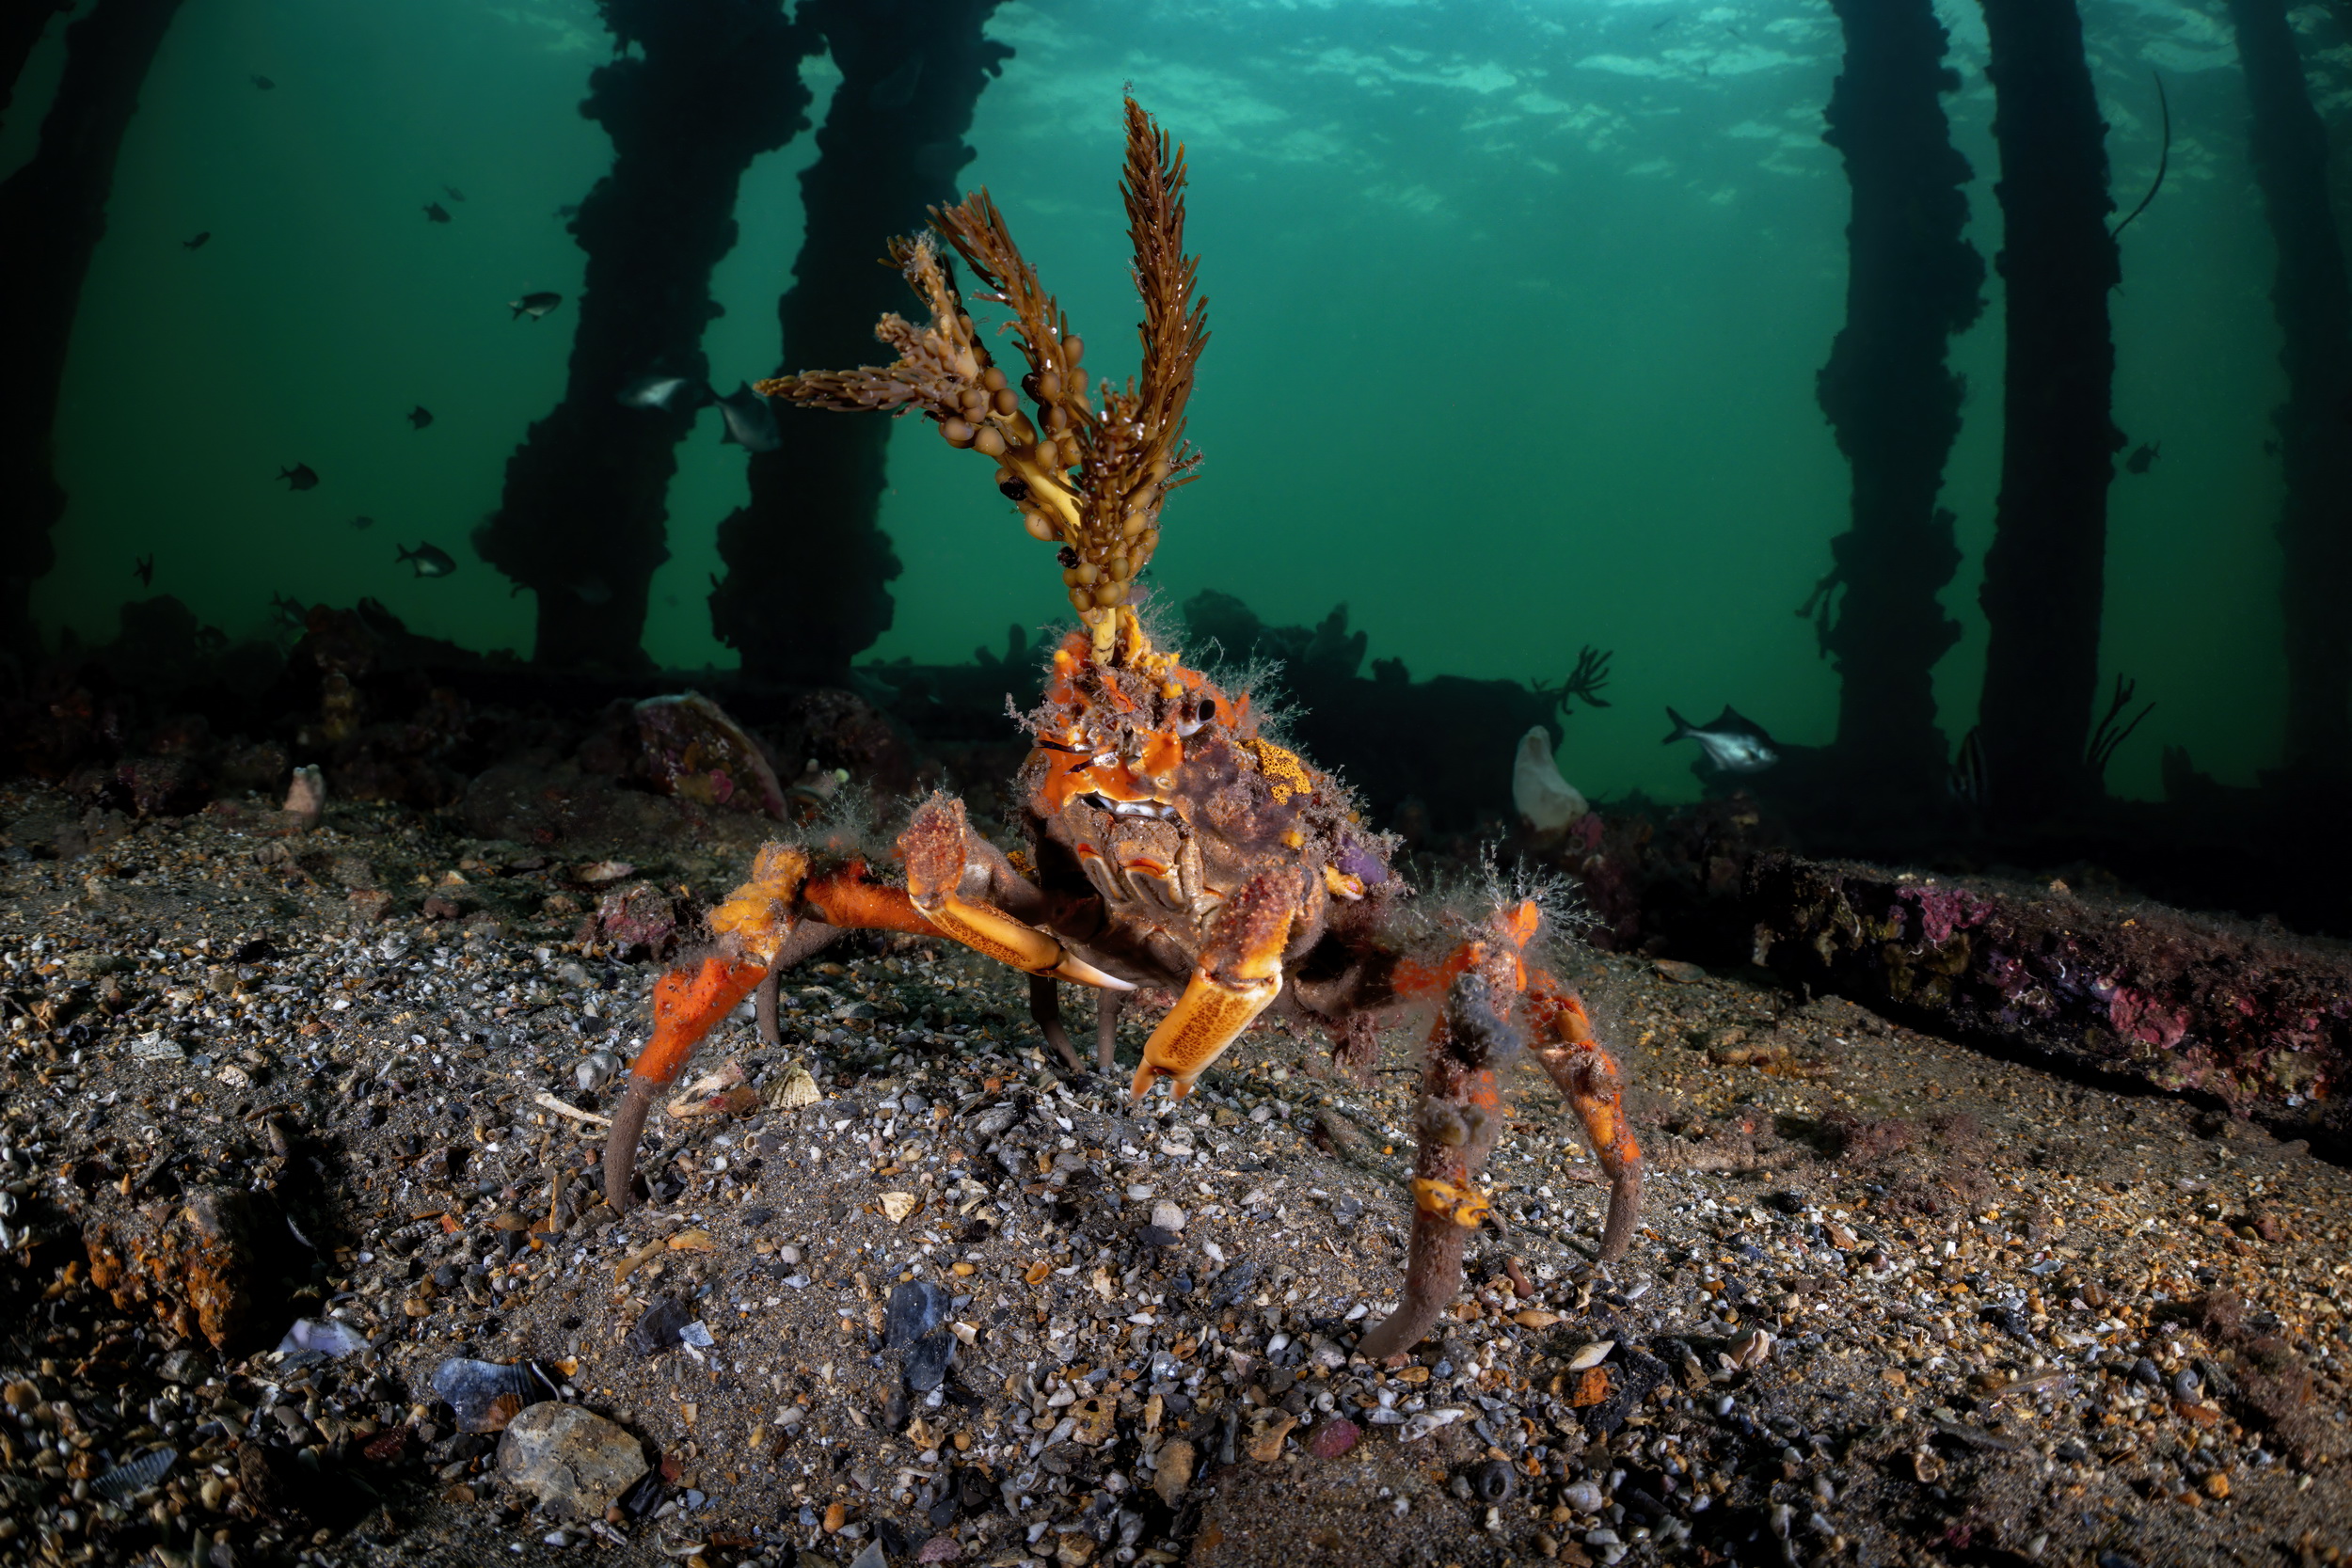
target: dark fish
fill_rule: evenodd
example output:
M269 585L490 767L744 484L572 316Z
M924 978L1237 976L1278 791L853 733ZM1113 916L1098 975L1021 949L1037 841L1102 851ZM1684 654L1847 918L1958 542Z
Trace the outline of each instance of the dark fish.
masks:
M1669 706L1668 716L1675 728L1662 743L1669 744L1687 738L1697 741L1713 768L1731 772L1756 772L1773 766L1781 757L1767 733L1726 705L1719 718L1707 725L1693 725Z
M151 553L137 559L132 575L138 578L144 587L151 587L154 566L154 559Z
M307 612L300 603L279 594L273 593L271 603L272 617L282 626L296 629L304 628L307 624Z
M451 214L438 202L427 204L423 210L430 222L441 224L448 224L452 222Z
M462 191L453 186L445 184L444 188L445 194L453 201L464 202L468 199Z
M1947 774L1947 792L1954 800L1971 808L1980 808L1985 802L1986 774L1979 727L1972 727L1963 737Z
M513 315L511 319L520 319L527 314L535 321L543 318L562 303L563 296L557 293L542 291L529 293L516 300L509 302Z
M592 608L600 607L612 601L614 594L609 584L600 577L590 576L581 578L570 585L571 592L583 603Z
M2141 444L2128 457L2125 464L2126 472L2136 475L2147 474L2160 453L2160 443Z
M371 515L359 515L353 517L351 525L355 530L364 531L373 527L374 520Z
M555 215L562 219L568 220L577 215L580 209L579 204L562 204L555 211Z
M184 248L195 250L202 247L212 237L211 231L200 231L192 238L183 242Z
M395 563L412 562L415 576L419 578L439 578L451 575L456 568L456 562L446 552L433 545L421 542L414 551L400 546Z
M287 481L292 491L303 491L318 486L321 477L306 464L298 463L290 468L282 469L278 478Z
M272 79L261 74L253 74L250 78L253 85L257 89L265 91L274 89L276 84Z
M682 395L686 406L698 408L710 397L708 389L689 377L650 374L634 378L618 392L618 400L625 407L668 409L677 405Z
M434 423L434 415L421 405L416 405L405 417L415 430L421 430Z
M736 442L754 453L774 451L782 444L771 404L745 383L741 383L736 392L721 397L712 392L713 400L721 409L726 428L722 440Z

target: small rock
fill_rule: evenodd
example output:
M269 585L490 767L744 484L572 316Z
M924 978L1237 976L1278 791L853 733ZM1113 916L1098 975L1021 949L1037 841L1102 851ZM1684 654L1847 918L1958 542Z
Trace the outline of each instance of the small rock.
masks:
M1150 1223L1153 1227L1169 1233L1181 1233L1184 1227L1187 1216L1183 1209L1172 1201L1163 1200L1153 1205Z
M1172 1508L1176 1505L1188 1484L1193 1473L1196 1461L1196 1449L1190 1442L1180 1438L1165 1443L1158 1451L1157 1465L1153 1479L1153 1489L1162 1501Z
M626 1340L627 1348L640 1356L656 1355L680 1343L681 1333L691 1319L688 1308L675 1298L665 1296L654 1302L632 1327Z
M622 1065L618 1055L609 1051L598 1051L588 1055L576 1065L574 1076L579 1088L583 1091L592 1091L599 1088L618 1072Z
M878 1540L868 1543L850 1562L850 1568L886 1568L886 1560L882 1543Z
M1152 1225L1148 1224L1138 1228L1137 1238L1146 1244L1157 1248L1166 1248L1177 1244L1180 1239L1175 1233Z
M961 1556L961 1547L953 1535L943 1533L933 1536L924 1543L915 1559L917 1563L922 1564L953 1561Z
M1344 1418L1333 1418L1318 1425L1309 1444L1310 1450L1316 1458L1327 1460L1340 1457L1353 1448L1360 1436L1360 1429Z
M548 1511L574 1517L597 1518L648 1470L639 1440L624 1428L578 1406L548 1402L529 1407L508 1425L498 1449L500 1473L512 1485L535 1497Z

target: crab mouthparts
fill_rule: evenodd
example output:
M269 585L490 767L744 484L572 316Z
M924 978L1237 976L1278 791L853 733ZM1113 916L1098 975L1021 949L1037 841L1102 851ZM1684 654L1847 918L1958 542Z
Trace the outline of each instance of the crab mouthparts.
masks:
M1127 801L1114 800L1100 793L1090 791L1079 797L1084 802L1108 814L1116 816L1173 819L1176 815L1174 806L1150 801Z

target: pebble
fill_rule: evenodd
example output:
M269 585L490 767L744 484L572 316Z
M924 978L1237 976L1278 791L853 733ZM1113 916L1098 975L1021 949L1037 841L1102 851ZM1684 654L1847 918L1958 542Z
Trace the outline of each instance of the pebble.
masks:
M1184 1228L1187 1217L1184 1210L1172 1201L1162 1200L1154 1205L1152 1211L1151 1225L1160 1230L1172 1234L1181 1233Z
M535 1498L551 1513L578 1518L597 1518L648 1471L638 1438L616 1423L576 1405L549 1402L531 1406L508 1424L499 1443L497 1462L500 1474L509 1482Z
M932 1332L944 1323L950 1305L946 1291L930 1280L898 1283L891 1291L886 1309L885 1348L901 1350Z

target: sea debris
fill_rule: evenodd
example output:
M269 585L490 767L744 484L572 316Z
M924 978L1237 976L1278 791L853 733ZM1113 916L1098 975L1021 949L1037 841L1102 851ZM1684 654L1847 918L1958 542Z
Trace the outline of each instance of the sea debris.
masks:
M1540 724L1531 728L1518 744L1513 770L1513 799L1519 815L1538 832L1555 832L1587 814L1590 808L1586 799L1564 779L1554 758L1550 730Z

